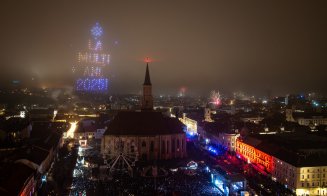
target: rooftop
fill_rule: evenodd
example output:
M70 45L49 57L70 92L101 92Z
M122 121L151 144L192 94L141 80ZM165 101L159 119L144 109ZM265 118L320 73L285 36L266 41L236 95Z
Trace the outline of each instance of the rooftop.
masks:
M323 113L311 112L293 112L293 117L296 119L302 118L306 119L317 118L327 118L327 113Z
M178 119L174 118L165 117L162 113L158 112L150 111L143 112L135 111L126 111L122 112L119 112L112 121L108 124L108 128L104 135L150 135L173 134L180 134L184 133L183 130L184 126Z
M327 137L320 137L314 134L282 133L284 134L268 135L259 135L249 136L242 141L266 153L297 167L318 166L327 165L327 148L326 150Z

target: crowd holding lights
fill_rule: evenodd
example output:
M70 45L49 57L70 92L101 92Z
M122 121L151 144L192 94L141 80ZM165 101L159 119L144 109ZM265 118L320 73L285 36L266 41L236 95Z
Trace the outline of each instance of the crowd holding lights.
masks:
M78 66L73 66L73 73L80 74L84 75L76 80L76 90L82 92L106 92L108 89L108 78L104 77L102 71L105 66L109 65L110 59L110 55L105 53L101 52L103 48L102 47L101 37L103 34L103 29L97 22L91 30L92 39L89 41L88 48L88 52L78 52Z

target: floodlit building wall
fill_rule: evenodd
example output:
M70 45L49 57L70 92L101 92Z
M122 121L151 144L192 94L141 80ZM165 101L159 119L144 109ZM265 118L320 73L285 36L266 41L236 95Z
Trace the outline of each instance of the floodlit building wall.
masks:
M250 145L244 143L240 140L236 140L236 151L239 156L250 163L254 163L263 166L264 170L262 170L270 173L273 181L274 180L285 185L289 189L293 191L298 195L302 196L307 195L327 195L327 166L300 167L295 166L282 160L270 155L263 152Z
M297 174L296 185L296 194L299 195L327 195L327 166L318 166L316 167L303 167L297 168Z
M183 118L179 118L180 121L185 125L186 125L187 129L187 133L188 132L195 134L197 133L197 121L187 117L185 116L187 115L183 114Z
M241 140L237 139L236 142L236 153L249 163L254 163L259 165L263 167L262 169L264 169L263 171L264 173L264 170L270 173L273 171L273 167L274 165L272 156L261 151L252 146L249 145L242 142Z

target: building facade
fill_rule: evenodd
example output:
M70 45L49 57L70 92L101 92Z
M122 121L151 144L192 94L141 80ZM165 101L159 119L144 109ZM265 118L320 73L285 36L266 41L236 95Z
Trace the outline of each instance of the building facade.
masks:
M197 121L190 118L186 117L186 115L187 114L183 113L183 117L178 119L187 127L187 131L186 129L187 133L188 133L192 135L197 134L198 124L197 126Z
M101 152L106 155L116 154L121 151L125 154L134 154L141 160L163 160L177 158L182 158L186 157L186 144L185 135L181 134L167 134L163 135L149 135L145 136L127 135L120 137L115 136L117 135L105 135L102 140L101 147ZM117 148L118 144L122 144L122 149Z
M261 173L265 173L267 172L272 173L273 169L273 160L272 156L266 153L261 151L262 150L257 149L253 146L246 143L239 139L237 140L236 141L236 153L242 157L243 159L249 163L256 164L256 165Z
M252 164L255 169L263 174L271 176L272 180L279 182L289 189L293 191L297 195L303 196L308 195L327 195L327 166L322 166L315 164L309 165L311 164L303 164L290 161L293 155L285 153L283 156L274 155L264 151L261 142L257 140L247 141L243 141L239 138L236 142L236 151L239 156L247 162Z
M286 109L285 112L286 120L290 122L296 122L300 125L308 126L312 126L327 125L327 118L325 114L313 113L313 114L302 112L293 112L293 109Z
M218 143L223 146L227 149L227 151L231 152L235 152L236 150L236 144L237 138L241 135L237 133L230 133L222 132L217 135L219 135L218 140L219 140Z
M105 160L109 161L120 155L124 155L133 157L137 160L142 160L146 161L151 160L181 158L186 157L186 143L185 126L176 118L165 116L160 112L157 112L153 110L152 86L150 80L149 67L147 62L145 78L143 86L143 95L141 103L141 111L120 111L108 125L101 142L101 152Z

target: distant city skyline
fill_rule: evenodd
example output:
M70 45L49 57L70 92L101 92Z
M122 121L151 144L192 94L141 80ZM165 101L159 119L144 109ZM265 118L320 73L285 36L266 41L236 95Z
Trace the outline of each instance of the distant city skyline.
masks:
M47 2L37 0L32 3L8 1L2 3L0 10L0 20L3 28L0 34L0 65L2 69L0 73L1 87L9 87L14 80L21 81L22 85L45 87L73 87L72 66L75 62L77 52L86 47L85 40L89 39L89 29L98 21L104 28L103 40L106 50L110 51L111 61L109 66L110 74L109 93L140 93L145 66L144 59L149 56L152 60L150 67L154 94L177 94L180 88L185 88L188 95L208 95L213 90L229 92L241 90L251 94L272 95L279 95L287 93L314 92L327 93L326 82L327 22L327 1L310 1L264 2L259 1L249 2L192 1L182 2L171 1L163 2L146 1L128 2L63 1Z

